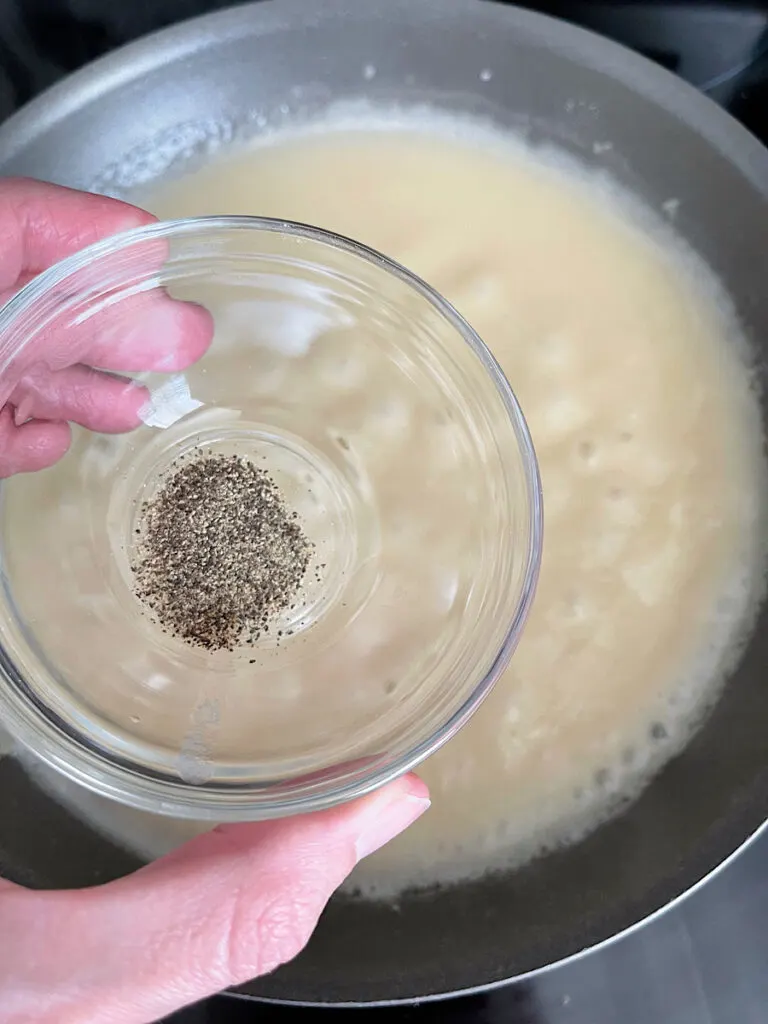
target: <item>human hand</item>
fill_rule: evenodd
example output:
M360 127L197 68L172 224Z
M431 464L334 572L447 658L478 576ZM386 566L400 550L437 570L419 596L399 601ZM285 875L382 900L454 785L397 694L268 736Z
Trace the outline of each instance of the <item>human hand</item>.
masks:
M90 890L35 892L0 880L0 1020L5 1024L147 1024L187 1004L269 972L296 955L307 942L326 903L357 862L401 832L425 811L429 804L426 786L414 776L406 776L363 799L330 811L279 821L221 826L128 877Z
M414 776L406 776L365 798L327 812L287 820L219 827L126 878L95 888L76 891L33 891L0 879L0 1024L147 1024L187 1004L270 971L297 954L306 943L328 899L358 861L401 832L429 806L427 788ZM0 382L0 476L48 467L66 452L70 439L69 421L107 433L136 427L147 392L117 372L181 369L202 355L211 338L209 314L198 307L155 294L128 335L100 337L97 332L66 349L53 337L27 354ZM42 269L106 235L153 221L150 214L115 201L29 181L0 181L0 303Z
M148 392L141 386L118 372L183 370L202 355L212 339L212 319L206 310L192 303L174 301L159 288L134 298L130 326L122 321L118 330L108 318L89 320L80 330L70 329L57 333L54 325L2 367L0 378L0 477L42 469L58 461L70 444L70 422L104 433L122 432L138 426ZM141 209L107 198L25 179L0 179L0 305L40 271L104 237L154 222L155 218Z

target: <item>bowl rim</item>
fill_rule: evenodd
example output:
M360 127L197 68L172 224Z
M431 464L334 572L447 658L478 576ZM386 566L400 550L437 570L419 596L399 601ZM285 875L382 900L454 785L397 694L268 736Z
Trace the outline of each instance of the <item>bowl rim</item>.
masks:
M144 811L158 811L178 818L226 821L261 820L325 809L367 794L411 770L436 751L466 723L492 689L513 654L534 599L541 564L543 540L543 499L538 461L523 411L500 365L478 334L449 301L411 270L377 250L338 233L300 222L273 217L241 216L202 216L154 222L111 235L78 251L38 274L0 307L0 377L23 346L4 340L29 310L72 276L95 262L145 241L166 240L220 231L266 232L320 243L360 259L399 279L431 305L478 357L502 401L515 436L525 478L528 543L519 596L501 644L486 673L453 713L437 728L402 754L339 784L327 785L317 774L295 776L287 783L240 787L232 801L233 790L206 783L198 785L136 772L136 767L115 757L108 758L87 744L87 735L77 733L39 699L0 642L0 711L10 733L53 768L96 793ZM263 794L259 801L246 799L249 792ZM299 789L311 779L313 787L306 793Z

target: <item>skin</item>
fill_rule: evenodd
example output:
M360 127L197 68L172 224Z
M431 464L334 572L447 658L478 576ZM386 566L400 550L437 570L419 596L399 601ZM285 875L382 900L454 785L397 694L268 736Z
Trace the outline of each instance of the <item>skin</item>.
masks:
M426 786L411 774L358 801L330 811L288 820L219 827L130 876L103 886L77 891L31 891L0 878L0 1016L4 1024L148 1024L187 1004L270 971L295 956L307 942L327 901L357 863L405 829L430 806ZM70 421L101 432L122 432L135 426L147 393L119 372L181 369L202 356L211 338L211 321L204 309L154 293L137 298L132 324L119 335L98 331L98 319L61 341L53 326L4 368L0 384L0 476L43 469L63 457L70 443ZM113 200L33 181L8 179L0 183L0 302L45 268L101 238L154 221L149 213Z

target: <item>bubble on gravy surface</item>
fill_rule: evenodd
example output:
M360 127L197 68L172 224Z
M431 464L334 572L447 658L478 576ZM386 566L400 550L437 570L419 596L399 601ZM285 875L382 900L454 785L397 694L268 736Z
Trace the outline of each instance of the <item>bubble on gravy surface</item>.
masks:
M555 150L535 149L480 124L425 111L379 111L352 105L311 126L273 133L243 149L222 154L182 179L158 183L131 196L163 217L224 213L271 215L319 224L365 242L410 266L451 300L492 348L522 403L541 463L546 521L542 574L534 609L511 665L469 726L421 767L434 804L414 828L356 868L347 888L369 898L390 898L407 888L451 883L519 865L554 847L575 843L637 797L665 762L681 750L711 708L751 626L763 583L762 527L765 498L762 430L747 348L727 299L708 269L655 213L603 176L589 172ZM81 791L37 768L42 783L113 839L145 856L156 856L206 826L138 814Z

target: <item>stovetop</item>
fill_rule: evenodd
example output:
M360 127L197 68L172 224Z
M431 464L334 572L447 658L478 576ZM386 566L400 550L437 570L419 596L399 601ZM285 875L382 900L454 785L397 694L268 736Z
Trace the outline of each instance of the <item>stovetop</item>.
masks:
M236 1024L258 1020L270 1024L537 1024L721 1024L768 1024L768 833L678 907L604 949L542 975L533 981L514 984L486 994L419 1006L370 1010L321 1010L271 1006L224 995L169 1018L175 1024ZM633 2L629 0L544 0L523 4L599 31L635 48L707 93L768 144L768 2ZM229 6L228 0L133 0L132 6L107 0L0 0L0 121L60 77L113 48L150 31L197 14Z
M170 1018L168 1024L244 1024L258 1021L267 1024L765 1024L768 1020L768 833L758 839L719 874L675 908L605 948L542 974L535 981L515 983L486 994L411 1007L329 1010L277 1007L223 997Z

